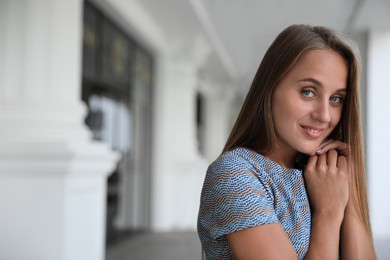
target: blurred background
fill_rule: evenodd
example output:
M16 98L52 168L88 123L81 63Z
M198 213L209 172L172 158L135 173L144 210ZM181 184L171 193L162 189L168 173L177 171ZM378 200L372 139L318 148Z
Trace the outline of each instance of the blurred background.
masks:
M291 24L301 23L330 26L350 36L359 46L364 63L361 84L361 91L367 158L369 200L374 237L379 259L390 259L390 188L390 171L388 165L390 94L390 2L386 0L299 1L279 0L164 0L0 0L0 260L43 260L200 259L200 245L196 232L196 221L202 184L208 164L214 160L221 151L264 53L278 33Z

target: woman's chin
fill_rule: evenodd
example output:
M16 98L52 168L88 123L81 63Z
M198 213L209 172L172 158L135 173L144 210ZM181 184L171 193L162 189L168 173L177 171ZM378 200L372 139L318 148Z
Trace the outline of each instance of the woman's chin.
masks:
M308 156L312 156L317 154L318 147L314 148L306 149L304 149L301 151L300 151L301 153L306 155Z

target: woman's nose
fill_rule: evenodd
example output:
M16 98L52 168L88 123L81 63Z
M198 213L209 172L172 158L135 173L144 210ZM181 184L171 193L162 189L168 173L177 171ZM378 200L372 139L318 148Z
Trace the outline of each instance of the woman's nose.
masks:
M331 119L330 110L330 105L328 101L319 101L315 106L312 113L312 117L313 119L322 123L329 123Z

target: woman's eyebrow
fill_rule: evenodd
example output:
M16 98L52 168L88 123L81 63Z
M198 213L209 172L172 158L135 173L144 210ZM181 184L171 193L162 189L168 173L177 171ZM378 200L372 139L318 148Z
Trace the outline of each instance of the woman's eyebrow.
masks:
M323 87L322 83L319 81L313 78L305 78L297 81L300 82L308 82L320 87ZM342 87L344 88L341 88L335 91L338 92L347 92L347 88L346 87Z
M305 78L298 81L299 82L308 82L318 86L321 86L322 88L322 83L319 81L313 78Z

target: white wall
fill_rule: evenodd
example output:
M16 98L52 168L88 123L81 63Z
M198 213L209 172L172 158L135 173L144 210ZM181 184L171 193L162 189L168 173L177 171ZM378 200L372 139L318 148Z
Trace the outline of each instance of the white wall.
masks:
M389 187L390 181L390 169L388 165L389 158L390 136L390 104L389 100L390 94L389 78L390 60L390 31L372 31L369 35L369 43L367 74L368 81L367 88L367 135L368 182L369 196L371 214L371 218L374 236L377 239L390 239L390 209L388 199L390 196L390 191Z

